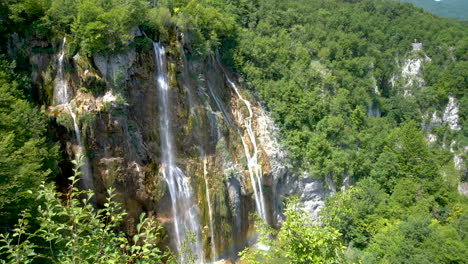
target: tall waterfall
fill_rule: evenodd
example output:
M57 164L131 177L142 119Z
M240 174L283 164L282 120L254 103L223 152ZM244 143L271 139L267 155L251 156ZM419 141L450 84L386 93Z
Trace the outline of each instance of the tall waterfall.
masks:
M262 169L258 161L258 150L254 132L252 128L252 123L253 113L251 105L249 101L244 99L240 93L236 85L231 81L226 74L226 78L229 84L234 90L239 98L246 106L250 115L244 120L244 123L248 136L253 148L253 152L251 153L247 144L243 136L239 131L248 165L248 169L250 178L254 192L256 207L258 213L261 218L267 221L267 216L265 208L265 204L262 187Z
M203 169L204 177L206 192L206 196L208 207L209 219L210 225L211 245L212 256L211 257L213 263L216 259L216 247L214 231L213 217L213 213L212 211L210 195L208 181L207 176L208 178L207 165L207 160L206 156L203 156Z
M65 105L69 113L73 120L74 132L78 146L78 155L83 156L83 164L80 169L82 173L81 177L83 188L89 190L93 190L93 183L89 159L86 156L83 148L83 144L79 127L77 121L76 115L72 108L70 104L71 99L70 99L72 92L68 84L65 76L64 65L64 61L66 50L66 39L64 36L62 43L61 49L58 55L58 65L57 74L55 79L55 83L54 96L56 103L60 105Z
M214 227L213 214L210 195L210 191L208 179L208 174L207 167L208 159L202 146L200 144L197 148L200 154L203 159L203 174L205 185L205 194L208 211L209 217L210 230L211 256L211 261L214 262L217 256L215 234ZM190 111L190 115L198 115L195 104L195 100L194 95L189 83L187 82L185 86L185 90L187 91L189 105ZM183 60L183 71L184 79L188 81L190 79L188 67L188 63L182 46L180 44L179 50ZM199 126L198 118L195 118L195 123Z
M163 175L168 185L171 198L176 247L179 254L181 263L185 263L191 256L185 251L190 250L192 254L196 254L197 263L204 263L203 242L202 244L201 234L197 211L194 203L191 189L187 178L182 171L176 164L176 159L174 143L172 135L172 123L170 111L169 88L167 77L167 69L165 51L161 44L153 42L153 46L156 59L156 63L158 72L157 77L157 83L159 94L159 106L160 124L161 146ZM195 243L191 243L190 233L194 236Z

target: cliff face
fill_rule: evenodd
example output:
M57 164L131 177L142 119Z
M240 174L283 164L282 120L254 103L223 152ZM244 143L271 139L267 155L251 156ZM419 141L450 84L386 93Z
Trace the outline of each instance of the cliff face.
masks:
M304 208L316 221L325 196L330 193L323 183L312 179L309 174L297 175L289 168L287 154L282 146L277 127L252 93L245 89L241 78L222 65L218 56L199 57L184 48L174 37L171 42L163 44L166 48L169 93L172 135L174 139L176 164L186 176L193 193L193 203L199 219L204 259L235 258L239 250L255 241L254 220L252 213L257 213L274 227L279 227L283 219L284 197L299 194ZM151 42L148 38L135 48L116 54L101 54L90 58L66 52L61 64L58 54L34 54L30 56L33 82L37 89L35 97L48 108L48 113L57 124L57 137L64 148L65 161L61 165L63 177L70 173L70 160L80 153L87 154L97 207L104 202L107 188L114 186L128 213L123 229L133 234L138 216L143 212L157 219L166 229L162 245L174 245L174 220L171 197L163 172L160 126L160 114L156 59ZM420 112L429 143L439 140L454 154L454 166L466 175L466 165L463 158L467 150L454 140L447 142L433 133L431 129L445 124L452 130L458 131L458 102L450 96L446 105ZM389 85L402 82L400 94L409 101L417 92L424 92L423 66L432 61L426 55L414 52L400 65L401 71L394 74ZM63 78L70 88L71 97L68 106L57 101L59 66L64 73ZM369 105L369 116L380 116L378 105ZM31 44L41 47L52 47L52 43L39 42ZM461 183L459 190L466 194L466 183ZM336 189L334 182L326 182L330 189ZM56 42L55 51L64 46ZM376 95L381 92L376 85Z
M438 144L452 153L453 157L453 166L460 174L459 193L466 195L466 191L468 170L467 162L465 157L468 152L468 146L467 148L459 137L453 137L463 129L460 118L460 105L455 96L450 93L443 103L417 108L421 118L421 126L425 134L428 144ZM425 54L422 43L413 43L413 51L406 55L406 60L398 64L401 71L394 73L390 81L392 88L400 88L397 93L402 94L404 99L414 103L422 97L427 96L431 96L431 92L427 90L426 84L424 78L424 68L432 63L432 59ZM441 128L445 129L447 132L441 132ZM443 170L442 174L447 174Z
M194 201L199 219L205 259L235 257L238 251L254 240L253 219L252 212L261 213L260 207L264 207L263 218L276 227L282 221L283 196L299 194L304 202L305 209L315 216L322 205L325 192L322 184L307 177L291 174L287 164L287 155L281 146L276 126L267 113L251 93L244 89L241 81L220 63L217 56L199 58L186 53L178 41L166 42L170 108L177 165L187 177L193 191ZM162 243L174 245L172 239L174 231L171 198L162 170L157 83L157 73L154 51L148 43L119 54L99 55L90 58L66 53L63 65L65 69L65 80L71 88L72 94L68 108L58 104L55 98L58 88L54 81L59 71L58 55L37 54L30 59L33 66L33 80L37 87L40 100L48 106L48 112L60 127L65 127L70 132L57 135L65 148L67 160L71 160L78 153L81 146L88 158L97 206L103 203L107 188L114 187L128 212L124 227L127 232L132 233L139 215L143 212L158 219L167 231ZM74 130L71 114L75 114L78 131ZM80 132L82 136L79 143L76 135Z

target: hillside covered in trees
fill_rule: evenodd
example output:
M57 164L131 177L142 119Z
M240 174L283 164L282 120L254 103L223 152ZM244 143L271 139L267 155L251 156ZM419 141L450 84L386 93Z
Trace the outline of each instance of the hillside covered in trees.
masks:
M242 263L468 263L468 207L467 198L468 166L468 99L465 95L468 87L468 22L438 17L410 4L391 0L202 0L3 0L0 6L0 263L210 263L222 259ZM120 173L134 164L126 161L102 168L98 160L98 138L119 146L118 125L125 124L125 133L148 129L163 113L162 109L147 111L148 116L131 116L140 103L132 101L134 95L144 106L144 85L156 77L173 87L170 99L191 107L172 110L173 129L179 162L192 187L195 199L191 208L198 212L202 231L189 230L187 237L174 249L171 230L163 227L176 213L158 216L158 211L170 210L170 183L156 180L165 177L163 130L146 132L128 138L150 142L140 146L153 154L141 159L143 178L138 184L151 186L151 199L130 200L119 188L128 185L123 175L94 180L95 190L79 191L80 165L86 165L82 158L72 165L73 153L88 159L93 175ZM256 188L252 162L273 171L273 161L265 161L267 145L258 139L262 131L252 118L262 106L271 117L286 155L282 156L290 176L282 182L262 171ZM43 67L44 62L59 66L60 59L62 53L65 80L73 85L76 104L102 98L102 109L92 115L66 101L70 115L62 116L54 105L54 80L46 76L58 75L58 66ZM297 183L308 180L324 186L322 203L317 216L307 213L304 186ZM250 177L245 185L231 183L244 178L219 169L207 158L211 150L215 164L245 151L246 156L227 164L239 163ZM284 201L286 205L276 206L267 200L266 216L280 208L278 222L260 214L257 191L263 196ZM144 60L154 50L155 55L168 53L166 79L157 77L164 71ZM110 61L134 56L137 70L115 71ZM229 198L237 187L241 207L250 209L249 216L235 217L240 211ZM255 232L248 227L237 229L236 219L255 221ZM78 130L83 138L78 152L71 142ZM297 185L300 190L284 192L280 200L275 191ZM179 80L200 87L195 96ZM214 132L204 127L205 118L220 127ZM165 45L169 51L158 53L156 42ZM205 114L197 104L206 104L212 115ZM205 82L218 84L218 90L203 87ZM189 148L191 138L197 138L199 147ZM198 240L205 253L196 253ZM237 129L232 123L245 116ZM239 234L247 238L222 239ZM208 145L216 136L218 141L214 146ZM206 191L201 190L199 181L206 185ZM239 132L241 139L230 139ZM108 66L101 67L103 56ZM126 147L119 152L133 152Z

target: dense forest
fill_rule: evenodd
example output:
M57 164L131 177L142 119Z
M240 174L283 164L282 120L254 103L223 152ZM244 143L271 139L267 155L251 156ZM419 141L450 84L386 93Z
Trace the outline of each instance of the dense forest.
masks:
M468 198L459 192L459 186L468 180L467 148L468 140L468 99L465 95L468 85L468 23L435 16L410 4L383 0L205 0L201 1L189 0L1 0L0 7L0 198L1 263L178 263L177 257L154 243L163 232L156 222L142 215L135 235L124 234L121 224L125 212L115 200L112 189L104 206L97 208L92 203L92 192L81 191L75 185L78 180L80 159L65 185L57 175L63 172L63 147L57 141L58 128L45 110L43 98L38 95L32 85L30 55L41 53L56 54L57 46L29 47L33 42L46 41L57 43L66 35L69 53L89 57L149 47L152 40L169 43L177 34L182 34L184 49L190 57L219 56L224 64L241 76L252 95L263 103L278 126L294 173L310 173L315 179L325 182L333 194L329 196L317 222L302 211L297 197L290 197L284 213L285 219L280 228L274 229L259 218L256 224L263 247L249 247L240 253L240 263L468 263ZM136 37L132 33L136 27L145 35ZM447 104L458 110L450 112Z

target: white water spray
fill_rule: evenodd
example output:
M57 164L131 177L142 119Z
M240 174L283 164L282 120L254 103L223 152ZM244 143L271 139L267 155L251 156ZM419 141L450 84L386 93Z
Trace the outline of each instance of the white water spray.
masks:
M65 106L69 112L70 116L72 117L74 129L76 140L78 144L78 155L83 156L83 164L80 169L82 173L81 178L84 189L89 190L93 190L93 183L89 159L84 153L83 144L79 127L77 121L76 115L72 108L70 104L71 99L70 99L72 91L69 86L65 77L64 66L64 61L66 49L66 39L64 36L60 52L58 55L58 64L57 75L55 81L54 97L57 104Z
M239 131L248 165L249 174L252 185L254 192L256 207L258 213L261 218L267 221L267 216L265 208L265 203L262 188L262 169L258 161L258 150L254 132L253 133L252 124L253 112L249 101L244 99L240 93L236 85L231 81L226 74L226 78L229 84L234 90L239 98L247 107L249 115L244 121L244 123L248 136L253 147L253 151L251 154L248 146L245 141L241 132Z
M185 263L190 256L185 252L189 249L191 253L196 255L197 263L203 263L203 246L197 212L195 205L193 202L192 194L188 180L180 168L177 167L176 162L174 143L172 135L172 122L170 112L169 87L167 79L167 71L165 51L161 44L154 42L153 44L157 68L158 72L157 77L157 83L159 94L160 131L161 139L162 165L163 175L168 185L171 199L174 223L174 230L176 238L176 245L180 258L181 263ZM189 233L192 233L195 241L192 244L189 238Z

